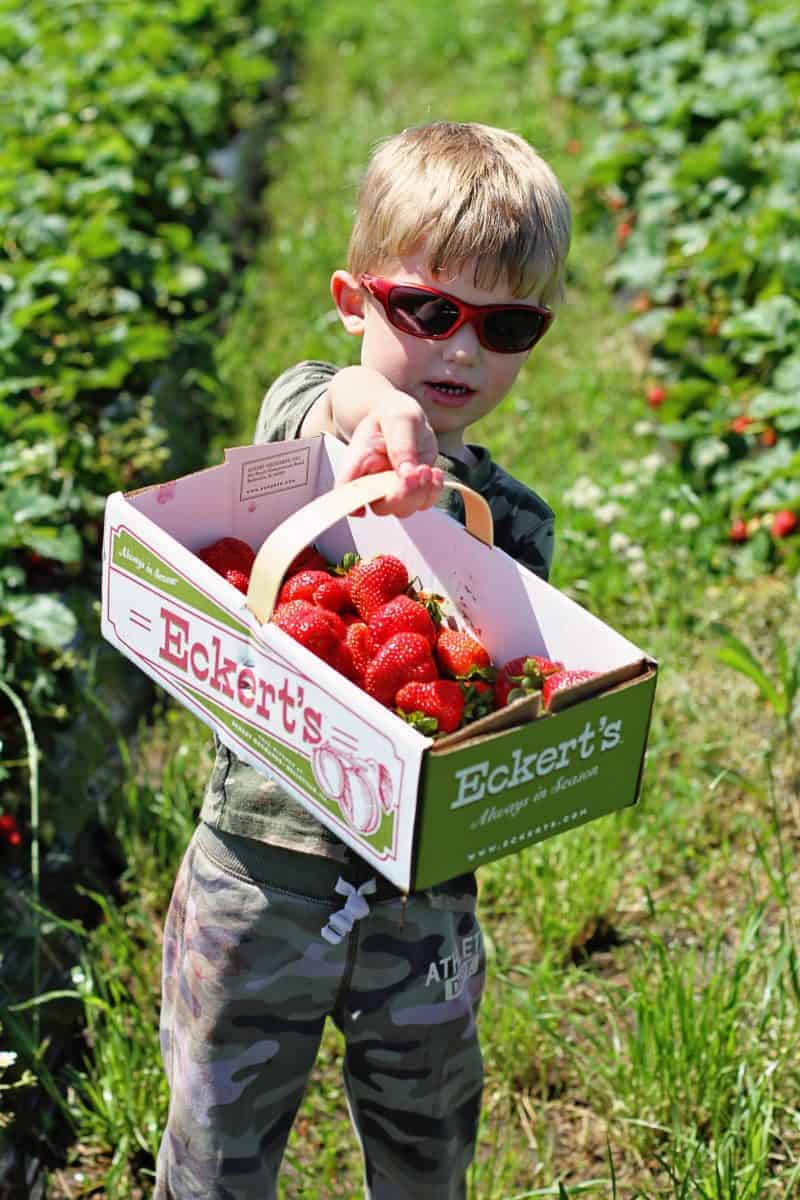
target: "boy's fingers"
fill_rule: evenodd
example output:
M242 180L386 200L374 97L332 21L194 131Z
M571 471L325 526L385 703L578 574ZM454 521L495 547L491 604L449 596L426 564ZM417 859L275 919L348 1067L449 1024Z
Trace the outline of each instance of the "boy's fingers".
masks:
M440 469L421 464L405 475L398 470L398 485L390 491L386 498L373 503L372 508L378 515L393 515L404 518L432 506L438 498L443 486L443 474Z
M386 451L391 464L398 473L405 473L410 476L410 469L423 464L433 465L438 453L438 445L435 434L419 408L416 414L403 413L386 414L378 418L381 431L385 440Z
M363 475L392 469L396 470L397 480L387 496L371 505L374 512L380 515L408 516L435 503L443 485L442 470L431 465L435 460L437 449L435 436L427 423L422 426L404 417L385 420L369 415L356 427L336 477L337 484L345 483ZM362 508L352 515L364 515Z

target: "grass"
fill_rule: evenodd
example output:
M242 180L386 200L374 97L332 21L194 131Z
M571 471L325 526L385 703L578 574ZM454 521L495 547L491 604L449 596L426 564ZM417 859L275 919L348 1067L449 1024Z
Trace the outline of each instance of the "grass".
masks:
M723 621L770 664L780 636L796 645L799 621L790 579L740 579L731 554L708 543L702 524L709 503L687 489L667 449L642 428L642 370L603 274L614 252L610 237L583 227L578 213L567 305L509 399L475 433L507 468L540 490L560 513L554 582L659 659L661 671L641 805L482 869L479 889L491 969L480 1023L488 1074L480 1144L470 1181L472 1200L560 1196L790 1200L800 1187L800 993L798 971L797 772L782 725L752 681L718 661L715 622ZM283 367L306 356L353 362L356 348L333 321L327 288L330 271L343 263L357 176L374 141L404 125L437 117L483 120L517 129L543 151L573 193L582 171L575 140L588 147L599 132L590 114L575 112L553 95L533 4L464 0L457 23L443 5L320 6L309 30L304 73L286 125L269 151L275 178L266 196L272 231L247 275L246 296L220 355L224 379L238 406L240 440L249 440L262 390ZM73 1161L51 1178L51 1196L105 1195L122 1200L149 1196L153 1154L166 1103L156 1046L159 931L180 854L189 834L211 759L209 735L187 714L168 705L132 747L129 781L115 811L129 866L123 905L104 902L105 921L86 940L78 984L89 1020L86 1064L72 1075L69 1097L76 1131ZM361 1170L340 1087L341 1041L330 1029L290 1141L282 1180L285 1200L360 1196Z

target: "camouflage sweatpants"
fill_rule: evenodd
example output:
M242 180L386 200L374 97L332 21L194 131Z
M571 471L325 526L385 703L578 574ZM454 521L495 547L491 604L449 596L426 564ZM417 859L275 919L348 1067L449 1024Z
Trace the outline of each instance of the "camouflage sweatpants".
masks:
M348 865L268 847L200 825L190 844L177 878L165 928L161 1044L172 1100L159 1154L154 1200L275 1200L279 1165L329 1015L345 1037L344 1082L348 1106L363 1151L367 1200L464 1200L465 1173L473 1154L480 1104L483 1071L475 1024L483 984L484 959L471 876L403 900L384 880L369 901L369 911L334 945L320 931L345 902L333 889L339 876L359 885L368 875L359 859ZM324 1200L321 1190L309 1178L307 1195Z

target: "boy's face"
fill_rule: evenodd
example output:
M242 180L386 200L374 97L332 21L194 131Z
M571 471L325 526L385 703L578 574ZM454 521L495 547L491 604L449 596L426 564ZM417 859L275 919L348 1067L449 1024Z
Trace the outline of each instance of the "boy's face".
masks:
M493 410L509 391L530 351L514 354L499 353L488 350L479 341L474 326L465 322L451 337L434 341L404 333L390 324L381 303L347 272L336 272L332 288L347 331L362 335L361 364L375 369L400 390L414 397L423 409L443 451L456 450L463 445L463 430ZM394 282L436 288L474 305L521 302L503 281L490 290L474 286L472 269L433 276L421 252L375 273ZM351 311L346 314L337 296L336 277L348 280L347 287L359 289L357 295L350 292Z

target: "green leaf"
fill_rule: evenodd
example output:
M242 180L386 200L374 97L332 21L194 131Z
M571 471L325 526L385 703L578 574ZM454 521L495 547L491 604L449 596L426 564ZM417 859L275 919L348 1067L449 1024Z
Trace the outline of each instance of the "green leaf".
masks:
M6 598L5 606L14 621L15 632L25 640L35 642L47 647L59 649L67 646L76 636L78 626L74 614L63 602L52 596L31 594Z
M45 558L51 559L68 564L80 562L82 555L82 541L77 531L72 525L60 527L36 527L25 530L22 535L22 543L31 550Z
M787 710L787 699L776 687L751 649L724 625L715 622L713 629L722 638L723 644L716 656L718 660L729 666L755 683L761 693L777 714L784 716Z
M23 525L52 515L60 510L61 505L58 499L47 494L35 487L24 484L19 484L8 488L2 498L2 510L7 519L18 525Z

